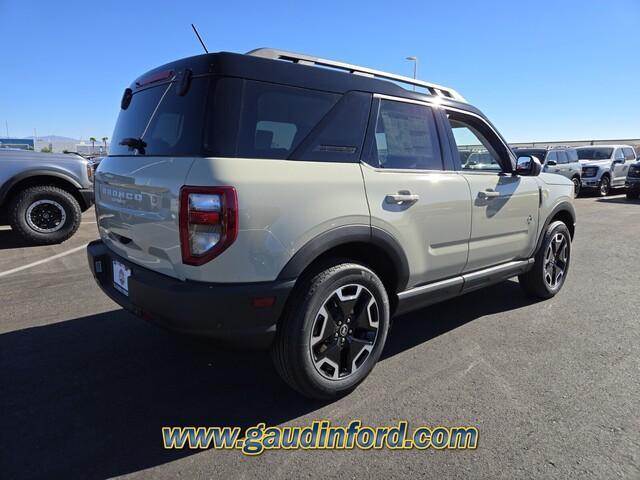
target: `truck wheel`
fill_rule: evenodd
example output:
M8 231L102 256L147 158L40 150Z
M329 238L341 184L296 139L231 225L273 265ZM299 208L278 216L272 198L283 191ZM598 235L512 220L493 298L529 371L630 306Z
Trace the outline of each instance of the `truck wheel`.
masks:
M578 177L574 177L573 176L572 181L574 185L574 195L576 198L580 195L581 183L581 179Z
M520 285L529 296L545 299L553 297L561 290L569 270L571 250L571 237L567 227L562 221L554 221L548 227L541 247L536 254L534 266L526 273L519 276Z
M640 196L640 192L627 192L626 194L626 198L630 200L638 199Z
M307 397L318 399L331 399L347 394L366 378L380 357L385 343L389 327L390 315L389 301L385 288L376 274L368 268L359 264L336 261L312 274L302 278L293 295L279 326L272 350L272 357L276 368L281 376L291 387Z
M611 184L609 176L605 174L601 178L600 183L599 181L598 192L599 196L604 197L608 195L610 191L611 187Z
M18 233L21 237L31 244L53 244L62 242L72 236L79 227L81 219L81 209L77 200L67 191L54 186L44 185L27 188L20 192L12 199L9 209L9 221L13 230Z

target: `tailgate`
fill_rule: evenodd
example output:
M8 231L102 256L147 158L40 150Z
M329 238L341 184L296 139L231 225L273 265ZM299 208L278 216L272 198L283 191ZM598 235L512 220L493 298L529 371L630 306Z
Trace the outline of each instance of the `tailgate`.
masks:
M160 273L183 279L179 229L179 194L194 159L187 157L165 157L129 156L127 157L107 157L101 163L96 173L95 189L97 221L101 238L110 249L132 262Z

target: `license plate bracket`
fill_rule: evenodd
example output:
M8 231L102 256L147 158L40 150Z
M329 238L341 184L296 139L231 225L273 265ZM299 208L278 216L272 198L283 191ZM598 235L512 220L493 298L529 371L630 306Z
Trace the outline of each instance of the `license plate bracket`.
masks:
M129 294L129 290L128 281L131 274L131 269L122 263L116 260L112 260L113 283L114 287L118 291L126 296L130 295Z

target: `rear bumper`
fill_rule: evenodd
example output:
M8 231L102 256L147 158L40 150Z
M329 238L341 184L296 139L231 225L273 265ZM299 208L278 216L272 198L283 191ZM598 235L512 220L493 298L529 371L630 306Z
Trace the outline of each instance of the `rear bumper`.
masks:
M118 304L135 315L153 323L177 332L215 338L236 345L261 347L268 346L274 337L278 320L295 281L234 284L207 283L190 281L183 281L157 273L127 261L107 248L102 241L98 240L88 244L87 251L89 265L96 281L103 291ZM131 269L127 296L115 289L112 279L112 260L119 261ZM259 308L253 305L253 299L257 298L274 297L273 306Z

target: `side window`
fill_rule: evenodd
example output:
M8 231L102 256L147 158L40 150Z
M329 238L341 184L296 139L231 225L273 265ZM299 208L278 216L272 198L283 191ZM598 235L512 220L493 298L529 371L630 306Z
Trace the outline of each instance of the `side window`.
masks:
M503 172L503 169L500 163L500 155L497 150L505 147L498 146L499 140L489 133L488 128L479 121L470 116L453 112L448 112L448 117L458 151L461 164L463 170L476 171Z
M564 152L567 154L568 160L570 162L577 162L578 160L577 151L574 149L568 149Z
M623 150L624 156L626 160L633 160L636 158L634 150L631 148L624 148Z
M567 164L568 162L568 158L565 151L559 151L557 152L558 156L558 163L561 164Z
M617 160L623 160L625 159L622 149L618 148L615 150L615 154L614 159Z
M546 159L547 163L549 161L553 161L557 163L559 162L558 156L558 152L556 151L549 151L547 154Z
M395 101L381 100L376 123L374 141L371 164L381 168L398 169L443 170L443 162L432 109L426 106Z
M340 95L312 90L254 81L246 81L240 123L240 130L238 146L238 156L252 158L286 159L339 100Z

